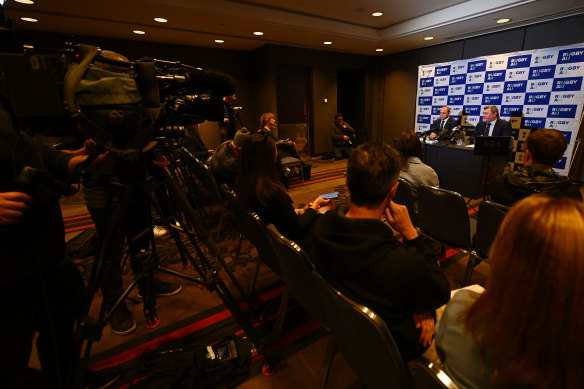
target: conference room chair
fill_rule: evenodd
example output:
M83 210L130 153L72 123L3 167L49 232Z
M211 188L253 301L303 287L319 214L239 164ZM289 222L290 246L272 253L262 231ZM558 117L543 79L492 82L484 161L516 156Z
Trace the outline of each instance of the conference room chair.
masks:
M275 273L281 276L281 271L273 247L268 239L266 226L258 215L254 212L250 212L244 207L236 193L226 184L222 184L221 190L225 199L225 205L230 210L234 217L238 228L241 234L236 253L234 257L233 264L237 261L241 247L243 236L253 244L256 248L259 256L250 290L250 294L254 291L261 264L263 263Z
M503 220L510 208L492 201L488 200L482 202L479 206L477 213L476 232L473 238L473 246L472 255L467 265L464 278L464 285L468 285L474 269L482 260L488 263L488 254L492 243Z
M289 298L292 297L310 316L321 324L324 328L328 330L329 326L323 305L318 292L316 281L313 275L314 265L301 247L281 234L273 224L267 225L267 232L268 238L273 247L281 270L281 274L286 286L285 293L282 298L277 321L275 328L274 342L277 344L280 338L286 312L288 308ZM327 352L325 358L325 369L323 372L323 382L328 376L328 356L332 352ZM328 350L334 349L334 342L332 337L329 337Z
M415 368L415 374L413 382L413 389L459 389L459 386L453 382L447 374L437 363L423 360L425 361L417 361Z
M469 261L471 261L473 247L471 239L476 230L476 220L469 217L468 211L465 200L459 193L441 188L422 185L418 188L418 208L419 210L417 227L423 234L433 240L469 255ZM463 287L468 280L465 276L463 283Z
M376 313L343 294L315 271L313 271L319 293L336 346L362 382L369 389L388 388L401 389L410 388L407 370L400 353L386 324ZM334 355L332 351L328 357L330 366ZM323 378L323 389L328 381Z
M210 196L212 201L220 206L221 208L216 239L220 239L224 220L227 214L225 206L225 202L219 190L219 188L211 171L210 167L198 159L191 153L184 149L184 161L194 174L204 188Z
M398 204L404 205L408 209L408 213L413 224L416 225L417 223L418 211L415 203L416 201L413 189L411 183L404 179L400 177L398 178L399 184L393 201Z

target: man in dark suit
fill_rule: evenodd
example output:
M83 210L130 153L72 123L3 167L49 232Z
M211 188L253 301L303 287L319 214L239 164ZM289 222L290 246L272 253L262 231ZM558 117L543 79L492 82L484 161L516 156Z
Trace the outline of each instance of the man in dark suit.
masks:
M484 108L483 113L483 120L476 125L473 137L473 142L476 137L481 136L512 136L512 128L510 123L506 121L499 118L499 112L497 106L491 105Z
M450 107L445 106L440 109L439 119L435 120L432 125L430 136L430 140L437 139L446 139L450 137L452 131L457 125L457 121L453 118L450 117Z

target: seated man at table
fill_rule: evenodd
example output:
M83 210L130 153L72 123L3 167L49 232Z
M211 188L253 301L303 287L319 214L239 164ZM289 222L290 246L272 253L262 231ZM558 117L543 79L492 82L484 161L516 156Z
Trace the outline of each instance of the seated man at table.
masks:
M457 125L457 120L451 117L450 116L450 108L444 105L440 110L439 118L433 122L430 135L430 140L438 139L441 140L445 139L449 139L453 130Z
M492 199L499 203L510 206L522 199L536 193L543 193L555 197L570 197L582 201L581 191L567 176L561 176L553 170L553 165L561 159L567 147L566 137L559 131L554 129L536 129L529 135L523 145L524 151L524 165L523 169L508 173L494 180L489 186L489 191Z
M401 165L401 158L397 150L381 142L368 142L356 148L348 160L347 181L351 201L349 207L341 207L318 217L307 234L303 245L319 272L330 282L347 295L371 309L382 317L388 326L405 361L409 361L419 357L430 345L434 331L435 309L446 303L450 295L449 283L431 250L426 247L424 241L412 224L405 206L397 204L392 201L397 189ZM403 244L389 226L381 220L385 215L388 223L403 237Z
M499 112L497 106L491 105L484 108L482 116L483 116L483 121L479 122L476 126L472 139L473 143L476 137L481 136L512 136L512 128L510 123L504 120L499 118Z

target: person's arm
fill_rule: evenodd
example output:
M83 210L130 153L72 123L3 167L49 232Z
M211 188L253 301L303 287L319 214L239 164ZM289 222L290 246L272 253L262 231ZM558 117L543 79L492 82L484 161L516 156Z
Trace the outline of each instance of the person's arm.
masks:
M335 141L339 142L343 142L345 140L344 135L340 129L334 124L331 127L331 137L334 143Z
M352 135L356 134L356 132L347 122L343 122L342 125L345 133L350 133L348 134Z

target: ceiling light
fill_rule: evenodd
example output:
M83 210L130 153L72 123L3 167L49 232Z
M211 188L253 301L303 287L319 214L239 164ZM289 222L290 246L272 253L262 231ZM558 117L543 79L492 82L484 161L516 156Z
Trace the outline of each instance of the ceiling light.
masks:
M376 48L376 52L382 52L385 50L381 48L378 48L377 50Z
M38 22L38 20L34 18L25 17L21 17L21 20L28 22Z
M34 1L30 0L15 0L16 2L24 4L34 4Z
M423 38L425 39L423 40L432 40L435 38L432 36L428 36Z
M216 43L217 43L221 44L224 43L224 40L217 39L213 41Z
M496 21L499 24L506 23L511 21L511 19L507 18L503 18Z
M324 41L323 44L326 45L332 45L333 42L329 41Z
M377 17L381 16L384 14L381 12L375 12L371 14L372 16Z
M256 31L252 33L257 36L261 36L265 34L264 33L260 31Z
M164 18L158 17L153 19L155 20L154 21L161 23L166 23L168 20Z
M141 30L133 30L133 33L138 35L142 35L146 34L146 32Z

